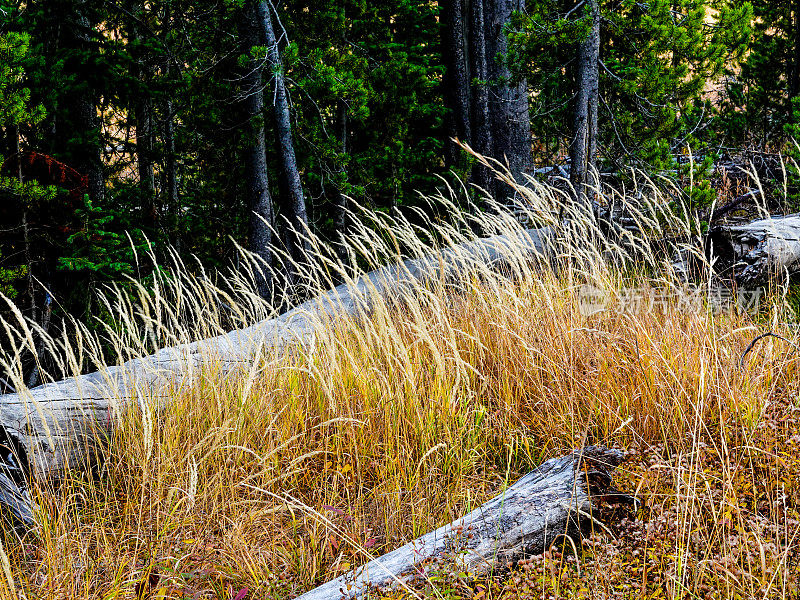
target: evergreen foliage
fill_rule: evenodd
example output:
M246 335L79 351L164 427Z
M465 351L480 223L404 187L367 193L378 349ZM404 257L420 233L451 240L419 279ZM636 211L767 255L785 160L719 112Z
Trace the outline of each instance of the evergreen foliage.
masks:
M607 167L622 170L633 165L656 171L674 168L676 159L687 146L704 153L714 138L712 123L716 112L707 91L718 84L727 67L736 62L747 49L753 12L750 4L703 0L601 1L601 83L600 120L603 124L599 152ZM513 52L509 57L518 72L526 73L533 90L532 126L538 138L544 140L543 158L551 160L563 152L569 138L570 103L575 90L574 71L575 45L588 34L586 8L580 3L566 8L551 0L529 2L529 13L516 15L511 35Z
M245 157L254 129L264 134L264 179L274 211L275 254L286 241L282 216L291 216L283 158L287 140L292 145L310 228L332 242L347 236L348 212L360 205L387 211L415 208L420 226L439 217L417 204L417 192L432 193L457 165L467 175L450 141L456 117L501 160L511 138L526 144L527 124L513 132L514 113L500 114L513 95L511 85L527 85L535 165L568 164L578 80L577 49L590 36L590 3L579 0L385 0L264 1L244 0L152 0L19 2L0 2L0 154L6 159L0 181L5 229L0 250L0 286L34 317L46 286L66 311L83 313L88 308L87 289L128 276L148 276L148 266L134 263L148 240L158 257L172 247L182 256L196 255L205 269L226 266L253 233ZM709 206L718 196L707 179L720 149L755 145L762 149L786 150L800 129L799 15L789 0L600 0L599 126L595 140L600 169L620 175L633 166L672 177L689 187L694 207ZM271 47L242 38L243 24L259 29L250 8L266 6L277 37L277 61L261 72L262 115L247 113L244 80L252 68L265 66ZM281 132L272 111L277 98L272 68L283 74L291 132ZM517 158L517 172L530 168L530 157ZM489 65L487 80L475 75Z
M800 89L800 37L800 17L797 13L797 3L789 0L753 0L753 41L739 72L731 71L727 89L724 117L726 127L731 143L751 145L760 149L776 151L785 148L791 137L797 135L797 124L800 120L796 98Z

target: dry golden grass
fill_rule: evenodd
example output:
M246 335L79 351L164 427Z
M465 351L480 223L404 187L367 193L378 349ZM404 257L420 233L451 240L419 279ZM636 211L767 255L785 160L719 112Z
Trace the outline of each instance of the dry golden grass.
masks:
M766 328L794 339L778 305L763 310L758 322L744 315L690 309L674 300L650 309L582 314L576 301L576 287L587 279L587 270L566 270L559 276L530 269L520 278L465 278L458 293L433 285L397 302L379 304L368 320L340 319L321 324L312 345L265 357L237 374L222 376L209 361L200 378L171 390L169 403L128 412L113 437L102 472L94 476L76 474L57 488L39 489L41 528L21 541L7 536L0 557L4 598L290 598L459 516L547 458L590 443L626 448L630 456L615 476L619 488L637 495L640 507L604 514L609 531L599 531L576 550L558 549L487 577L457 574L419 585L418 595L454 598L792 598L798 596L800 525L798 362L792 347L777 339L764 339L738 364L748 341ZM588 280L610 292L625 286L676 291L666 280L636 276L625 280L597 268Z
M574 568L537 571L535 566L501 577L503 595L602 596L623 588L625 597L680 597L709 589L724 597L791 597L796 593L800 457L796 457L798 413L797 362L781 341L764 340L738 369L739 356L758 329L744 317L682 312L674 304L649 313L580 315L569 286L548 276L446 301L433 295L423 304L386 308L367 323L337 322L319 336L313 352L265 359L253 377L223 378L209 370L199 384L175 392L175 401L163 410L130 417L115 435L106 469L99 478L73 480L54 492L42 493L44 526L34 538L6 545L18 593L26 597L91 598L134 597L137 591L157 597L231 598L246 587L250 598L291 597L364 560L365 552L379 554L459 516L544 459L589 442L616 445L633 451L617 478L621 488L634 492L643 504L628 526L613 525L620 539L603 536L580 557L581 578ZM455 589L461 596L481 587Z

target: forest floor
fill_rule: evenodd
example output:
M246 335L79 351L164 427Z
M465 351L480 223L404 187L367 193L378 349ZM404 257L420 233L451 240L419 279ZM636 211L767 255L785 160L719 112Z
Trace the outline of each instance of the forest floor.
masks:
M489 574L453 573L420 584L413 594L430 598L795 598L800 596L800 361L793 344L768 336L743 355L753 337L766 330L795 339L784 304L763 301L758 316L688 304L656 281L607 279L603 290L617 300L593 315L581 307L581 287L571 280L532 274L519 281L478 281L464 294L431 293L378 308L367 322L331 322L321 329L312 348L263 358L235 378L208 369L196 383L175 386L169 406L130 414L115 431L103 470L94 476L78 474L55 489L39 489L41 527L20 541L7 535L2 550L3 598L149 598L288 599L464 514L546 459L591 443L625 448L628 458L615 474L616 487L636 496L639 507L604 511L602 528L586 539ZM659 302L625 304L632 289Z

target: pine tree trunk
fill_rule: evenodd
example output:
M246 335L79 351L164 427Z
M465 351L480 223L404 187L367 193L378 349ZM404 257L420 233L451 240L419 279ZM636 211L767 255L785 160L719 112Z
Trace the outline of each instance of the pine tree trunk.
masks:
M284 228L284 238L287 250L293 261L300 264L308 261L310 249L307 240L308 221L305 202L292 139L290 112L281 59L272 21L271 3L265 0L257 2L258 20L267 49L267 64L272 77L267 89L273 92L273 112L277 129L277 141L280 164L281 184L286 196L282 199L281 206L286 222Z
M153 157L154 147L153 104L149 94L140 92L136 94L134 105L134 118L136 129L136 146L140 193L141 193L143 225L148 228L156 228L158 221L158 213L156 205ZM136 19L131 31L131 41L134 48L138 47L141 40L141 21L144 17L144 3L140 0L135 0L129 8ZM153 79L152 67L148 64L146 55L139 54L135 59L134 75L138 81L148 85Z
M52 315L52 297L50 294L50 285L46 281L43 286L45 298L40 326L42 331L36 331L36 337L34 362L34 366L30 374L26 383L28 388L33 388L39 384L41 377L41 363L46 355L45 348L45 339L48 334Z
M793 108L791 100L800 94L800 0L793 0L793 13L792 17L793 21L793 57L789 82L789 117L790 121L794 121L793 116Z
M245 180L247 203L250 211L249 222L249 250L260 259L260 265L256 265L255 282L258 292L262 298L271 299L272 293L271 267L272 263L272 225L274 220L272 199L270 195L266 158L266 143L264 125L264 91L262 73L263 62L257 58L252 58L248 64L247 71L242 79L242 88L243 104L248 120L246 131L248 142L245 152ZM262 40L256 25L259 17L257 3L251 1L244 6L241 25L242 35L248 49L261 44Z
M179 210L178 201L177 165L176 162L174 112L173 104L171 100L167 100L165 104L165 111L166 117L164 121L164 143L165 147L164 164L164 168L167 197L166 203L173 215L177 215Z
M493 148L489 105L488 66L486 44L486 29L484 9L484 0L470 0L470 26L469 49L472 78L471 110L473 129L473 149L479 154L489 157L493 157ZM487 167L478 164L473 167L471 181L485 191L493 198L495 178Z
M591 63L593 70L591 74L589 95L588 116L587 165L587 184L591 189L596 190L599 183L598 177L599 173L597 162L597 148L599 133L598 113L599 109L599 93L600 37L600 17L599 0L594 0L592 11L592 28L590 36L592 45L591 52ZM592 201L595 196L592 192Z
M92 200L102 200L104 189L103 166L100 127L96 106L97 94L93 84L94 75L86 58L97 51L91 46L93 25L90 16L91 5L87 0L75 0L71 2L41 3L42 8L48 22L40 33L45 55L51 61L46 68L53 69L60 68L68 79L72 79L58 95L58 108L49 113L49 135L39 141L49 143L47 151L88 177L88 194Z
M472 144L472 130L470 112L470 76L467 55L467 37L464 4L464 0L441 0L442 43L445 60L445 73L444 80L445 102L449 110L448 123L448 138L454 138L466 143ZM462 162L460 149L448 140L446 157L448 166L453 167L458 165Z
M180 231L176 224L179 210L177 161L175 139L175 118L176 112L171 97L167 95L162 108L164 117L162 125L163 129L164 151L163 161L164 181L164 187L166 191L166 209L170 214L172 223L176 227L171 241L180 254ZM162 24L162 36L174 29L172 7L167 4ZM162 69L166 78L170 82L174 69L173 58L168 55Z
M154 147L153 138L153 110L151 98L139 97L135 110L137 157L140 186L143 204L143 216L146 224L153 226L157 224L157 210L155 204L155 197L153 151Z
M101 123L97 113L96 100L96 91L90 90L77 97L78 127L81 132L90 132L90 138L85 147L85 153L79 166L88 176L88 187L90 197L99 202L103 200L105 187L103 168ZM78 18L81 29L76 33L80 46L88 51L91 44L89 33L94 26L87 15L86 7L89 2L80 2L79 7L79 13Z
M494 157L508 164L509 170L517 182L524 183L524 174L532 167L531 136L527 84L525 79L513 82L510 70L501 58L508 54L508 44L504 29L514 11L525 11L525 0L487 0L485 4L486 8L486 48L491 86L489 97ZM502 198L512 191L503 185L498 191Z
M28 315L35 323L37 320L37 308L34 283L35 278L34 271L33 257L30 227L28 219L28 209L24 208L22 214L23 250L26 272L26 294L28 298ZM13 154L16 164L16 171L15 176L21 187L24 183L22 167L22 156L19 130L18 126L13 126L9 128L10 145L13 150Z
M342 188L346 177L346 171L343 163L340 163L338 167L340 179L339 188L337 190L335 212L335 222L336 232L340 242L337 248L338 256L343 262L347 261L346 243L348 215L347 217L348 204L348 200ZM336 130L340 146L340 151L343 156L348 152L348 120L347 105L344 101L340 100L338 104L337 113L337 125Z
M587 38L580 43L578 48L575 102L573 116L573 137L570 152L570 179L575 192L577 201L588 208L590 204L590 174L597 170L595 161L597 126L597 99L599 88L599 33L600 17L598 0L588 0L590 9L590 30Z

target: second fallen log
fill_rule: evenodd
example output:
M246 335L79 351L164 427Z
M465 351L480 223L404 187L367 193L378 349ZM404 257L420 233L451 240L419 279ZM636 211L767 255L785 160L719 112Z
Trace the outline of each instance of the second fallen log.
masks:
M589 447L566 456L548 460L493 499L460 518L356 569L301 595L297 600L357 600L373 589L383 590L406 586L412 582L445 570L474 573L486 572L495 565L515 561L523 557L543 553L558 536L575 534L595 521L591 514L597 500L601 498L630 501L629 497L618 493L612 486L611 473L622 460L623 452L601 447Z

